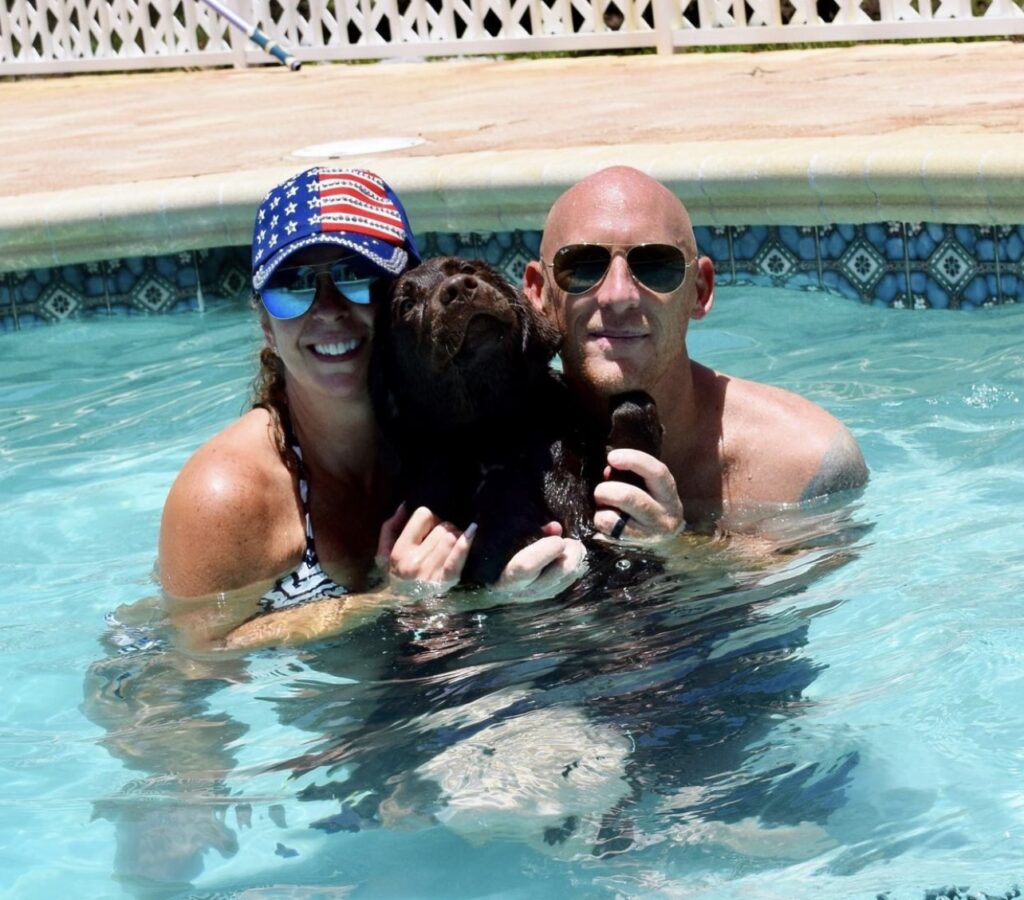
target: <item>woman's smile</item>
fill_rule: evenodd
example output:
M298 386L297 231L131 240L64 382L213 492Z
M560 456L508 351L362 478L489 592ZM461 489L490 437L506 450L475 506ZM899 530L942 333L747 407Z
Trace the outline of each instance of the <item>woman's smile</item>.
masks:
M337 339L318 341L309 346L314 355L321 359L329 361L342 361L350 359L356 356L367 342L367 338L363 336L343 339Z

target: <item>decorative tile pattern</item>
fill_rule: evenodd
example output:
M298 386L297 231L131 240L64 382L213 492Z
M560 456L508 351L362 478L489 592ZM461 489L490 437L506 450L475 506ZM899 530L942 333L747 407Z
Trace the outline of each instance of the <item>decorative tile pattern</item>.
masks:
M1024 227L886 222L856 225L695 227L698 251L714 260L718 283L763 285L837 293L865 303L908 309L967 309L1024 301ZM0 332L94 315L144 315L203 309L216 302L244 303L250 295L248 247L190 251L163 256L114 260L20 272L0 273ZM540 231L429 233L417 237L422 256L453 255L481 258L502 270L515 283L520 283L526 263L539 257Z
M994 266L1000 302L1024 302L1024 225L1013 227L1001 227L989 229L989 238L994 243Z
M1 273L0 278L0 332L12 331L17 329L17 322L14 309L13 292L8 273Z
M862 295L870 295L884 274L885 266L885 259L873 245L864 240L857 240L848 247L839 261L839 266L850 281L856 285Z
M516 231L512 232L487 232L451 234L428 233L417 238L418 246L424 259L439 255L447 255L479 258L501 270L515 283L521 282L526 264L539 257L541 231Z
M723 283L735 281L736 275L736 269L732 251L732 229L722 226L695 226L694 230L697 246L700 253L710 257L715 261L717 278Z
M214 250L193 251L162 256L111 260L4 274L0 278L0 331L63 321L90 315L140 315L204 309L207 303L222 301L235 302L249 295L249 256L247 248L223 248Z

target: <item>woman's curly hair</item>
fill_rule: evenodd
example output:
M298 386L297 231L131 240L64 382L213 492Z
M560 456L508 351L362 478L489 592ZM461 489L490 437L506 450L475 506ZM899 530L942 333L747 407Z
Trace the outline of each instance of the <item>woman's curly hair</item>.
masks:
M297 468L298 461L286 438L286 426L289 416L284 367L283 362L273 349L265 345L259 350L257 371L250 388L251 409L261 408L266 410L271 418L275 441L282 459L291 470ZM251 301L253 306L262 316L266 315L259 298L258 294L254 294Z

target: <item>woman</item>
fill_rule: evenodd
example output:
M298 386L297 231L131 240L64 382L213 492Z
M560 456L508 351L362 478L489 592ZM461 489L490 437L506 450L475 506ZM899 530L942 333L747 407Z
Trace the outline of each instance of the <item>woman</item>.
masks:
M368 171L314 167L274 187L261 202L255 222L252 252L253 281L265 339L252 409L197 450L178 475L165 504L160 532L159 571L171 618L188 649L243 647L322 636L364 621L400 595L444 592L457 582L472 541L474 526L462 532L425 509L395 511L393 462L375 422L368 387L375 298L386 293L388 283L420 259L408 220L399 199L384 181ZM563 539L558 523L551 523L543 538L515 556L506 569L498 588L532 596L552 593L573 577L584 552L578 542ZM370 591L375 558L383 571L383 583Z

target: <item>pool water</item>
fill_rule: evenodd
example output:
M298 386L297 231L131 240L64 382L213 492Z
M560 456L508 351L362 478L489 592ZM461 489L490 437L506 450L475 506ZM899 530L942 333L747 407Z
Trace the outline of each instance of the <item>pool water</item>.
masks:
M1024 548L1024 310L1012 307L965 313L892 311L820 294L733 287L720 291L712 317L690 329L693 357L729 372L797 390L839 415L858 437L873 474L867 489L840 508L816 506L774 517L771 547L688 538L665 558L642 552L601 560L577 588L554 600L482 609L440 603L394 611L372 625L311 647L257 653L244 660L190 660L165 645L127 652L117 643L159 634L158 614L141 607L139 631L106 625L108 611L155 595L152 571L162 501L177 470L193 449L241 411L259 334L248 310L220 309L200 315L84 323L0 337L0 469L0 647L5 702L0 710L0 890L20 898L149 896L440 897L863 897L920 898L926 889L953 883L995 893L1024 879Z

